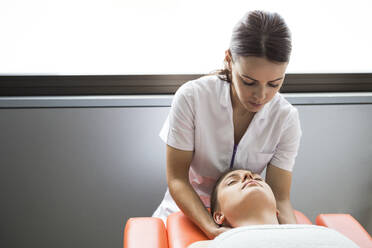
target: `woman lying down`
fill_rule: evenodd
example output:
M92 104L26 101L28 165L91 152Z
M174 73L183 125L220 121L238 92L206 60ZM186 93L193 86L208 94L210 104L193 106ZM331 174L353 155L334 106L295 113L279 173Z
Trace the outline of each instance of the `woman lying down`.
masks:
M205 247L216 248L271 247L280 248L284 247L288 248L293 247L299 248L328 247L335 247L339 248L350 247L358 247L354 242L336 231L325 227L314 225L302 225L286 224L280 225L277 218L278 212L274 195L269 185L257 174L252 174L249 170L236 169L234 170L229 170L221 175L216 184L211 195L211 213L217 225L233 228L221 234L213 240L196 242L187 247L190 248L198 248Z

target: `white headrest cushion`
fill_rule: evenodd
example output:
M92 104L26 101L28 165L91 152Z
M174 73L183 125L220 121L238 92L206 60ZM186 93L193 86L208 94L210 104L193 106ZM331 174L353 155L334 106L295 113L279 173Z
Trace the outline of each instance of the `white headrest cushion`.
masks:
M212 241L209 247L214 248L251 248L255 247L276 248L312 248L316 247L339 248L358 248L358 246L352 241L335 230L320 226L312 225L282 224L284 225L255 225L236 228L221 234Z

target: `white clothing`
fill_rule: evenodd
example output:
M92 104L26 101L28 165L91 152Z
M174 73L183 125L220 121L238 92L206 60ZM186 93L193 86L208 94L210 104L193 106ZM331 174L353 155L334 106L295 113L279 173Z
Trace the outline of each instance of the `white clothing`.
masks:
M316 247L339 248L358 248L358 245L340 233L332 229L321 226L310 225L284 224L282 225L256 225L234 228L221 234L209 243L207 247L214 248L228 248L232 247L237 248L255 247L276 248L312 248Z
M222 80L215 75L209 75L184 83L175 93L168 116L159 134L162 140L168 145L181 150L194 151L194 155L189 169L189 179L191 184L200 197L206 207L209 207L209 197L215 182L221 173L230 167L234 148L234 135L233 112L230 94L230 83ZM288 102L281 94L277 93L272 100L263 106L254 116L248 128L242 137L237 147L233 164L233 168L243 168L259 174L264 170L269 163L285 170L292 171L297 154L302 133L297 109ZM167 188L164 198L157 210L153 213L153 217L160 217L166 224L166 217L171 213L179 211L178 207L172 198Z

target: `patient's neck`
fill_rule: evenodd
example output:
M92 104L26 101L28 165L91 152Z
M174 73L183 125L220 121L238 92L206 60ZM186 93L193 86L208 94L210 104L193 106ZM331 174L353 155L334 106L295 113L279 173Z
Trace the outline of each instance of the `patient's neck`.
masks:
M275 210L267 209L258 209L255 211L249 211L242 213L239 214L230 218L231 219L227 219L227 221L231 227L237 227L255 225L275 224L279 224L276 212Z

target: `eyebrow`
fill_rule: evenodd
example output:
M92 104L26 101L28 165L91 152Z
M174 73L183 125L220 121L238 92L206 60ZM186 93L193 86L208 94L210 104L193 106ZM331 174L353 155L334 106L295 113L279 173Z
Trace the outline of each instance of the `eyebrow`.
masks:
M241 75L250 79L254 81L259 81L247 75L241 74ZM282 79L283 77L279 78L278 78L274 80L268 82L272 82Z
M224 182L228 179L232 177L239 176L239 174L237 173L233 173L231 174L225 178L223 179L223 183Z

